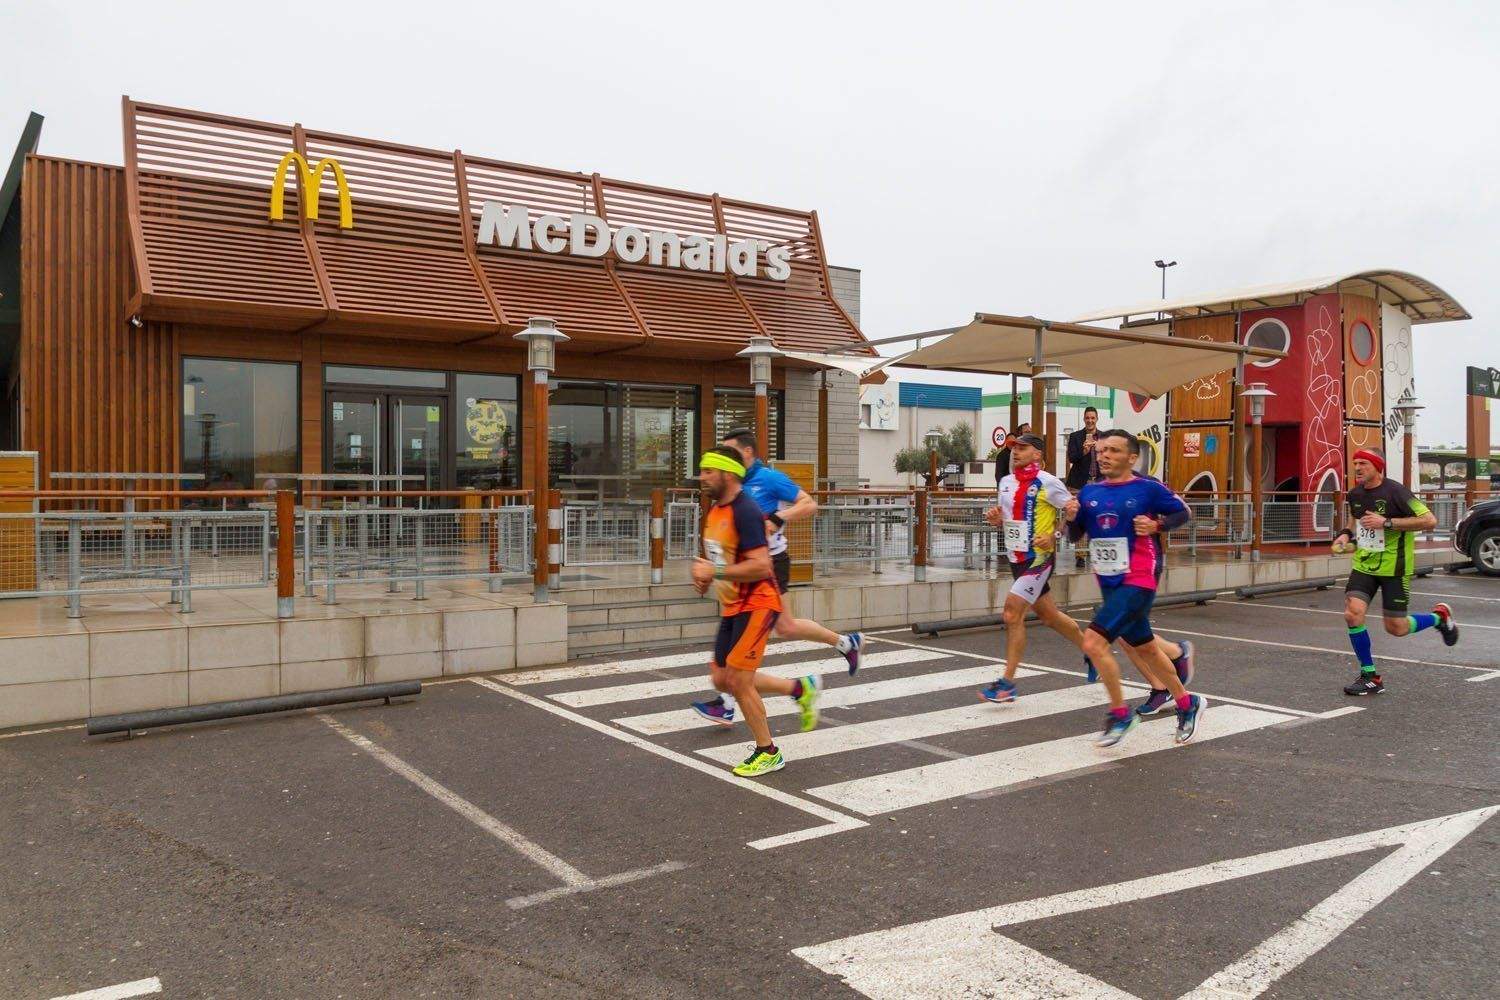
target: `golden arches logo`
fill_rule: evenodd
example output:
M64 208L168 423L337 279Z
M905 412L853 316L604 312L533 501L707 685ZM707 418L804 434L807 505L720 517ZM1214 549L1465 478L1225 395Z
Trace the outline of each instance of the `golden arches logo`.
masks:
M297 177L305 218L312 220L318 219L319 195L324 172L330 169L334 177L339 205L339 229L349 229L353 227L352 203L346 178L340 164L333 157L325 157L310 168L305 158L297 151L289 151L281 158L274 174L269 213L270 221L281 221L284 216L284 200L286 177L291 166L295 163L297 167Z

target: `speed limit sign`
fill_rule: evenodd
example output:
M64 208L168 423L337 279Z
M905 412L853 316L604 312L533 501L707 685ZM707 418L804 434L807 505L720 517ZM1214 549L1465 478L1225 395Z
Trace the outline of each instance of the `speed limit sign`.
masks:
M1002 426L996 426L992 433L992 441L995 447L1003 447L1006 436L1006 429Z

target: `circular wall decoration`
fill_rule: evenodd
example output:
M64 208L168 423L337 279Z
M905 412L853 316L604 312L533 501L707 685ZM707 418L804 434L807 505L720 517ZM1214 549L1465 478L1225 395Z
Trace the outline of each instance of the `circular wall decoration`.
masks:
M1351 355L1359 365L1368 365L1373 362L1375 355L1375 342L1372 330L1364 321L1358 321L1351 327L1349 335L1349 344Z
M1244 344L1250 347L1265 348L1285 352L1291 349L1291 335L1289 329L1282 321L1272 318L1264 318L1253 323L1244 336ZM1253 366L1261 368L1272 368L1283 359L1259 359L1251 362Z
M479 446L492 447L501 443L508 426L508 421L504 410L500 402L493 400L477 400L468 406L465 418L465 427L470 438Z

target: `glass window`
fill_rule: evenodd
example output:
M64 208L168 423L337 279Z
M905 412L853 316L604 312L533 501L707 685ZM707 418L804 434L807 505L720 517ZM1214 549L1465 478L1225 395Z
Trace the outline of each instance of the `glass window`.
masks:
M182 472L205 474L205 489L248 489L277 487L274 477L300 471L298 365L291 364L192 358L183 360L182 413ZM287 487L295 484L284 480L279 485Z
M755 420L754 390L750 389L729 389L717 388L715 392L715 439L720 440L732 430L746 427L753 428ZM784 459L784 443L782 429L784 412L784 392L772 389L770 393L768 438L774 461Z
M617 445L619 438L615 400L615 387L607 383L561 380L550 397L548 434L550 477L564 493L586 494L594 498L609 494L619 472Z
M457 453L456 460L456 488L497 489L515 489L520 487L520 427L518 403L518 379L513 376L459 374L455 376Z
M1356 322L1350 332L1350 347L1354 358L1360 365L1368 365L1373 361L1375 353L1375 344L1373 334L1370 327L1363 322Z
M624 495L636 499L647 498L653 488L679 488L696 472L695 459L697 444L697 390L687 386L655 386L626 384L621 387L621 452L620 471L627 476Z
M1284 352L1290 350L1291 338L1289 329L1279 320L1267 318L1255 322L1245 334L1245 346L1270 349ZM1251 362L1256 367L1265 368L1274 367L1281 359L1259 359Z
M446 372L434 371L329 365L325 367L325 383L442 389L446 389Z

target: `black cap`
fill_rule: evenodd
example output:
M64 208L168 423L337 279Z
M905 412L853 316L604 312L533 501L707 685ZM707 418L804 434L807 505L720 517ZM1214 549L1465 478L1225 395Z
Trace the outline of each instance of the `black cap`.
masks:
M1015 438L1018 443L1025 444L1040 450L1045 450L1045 440L1040 436L1033 433L1025 433Z

